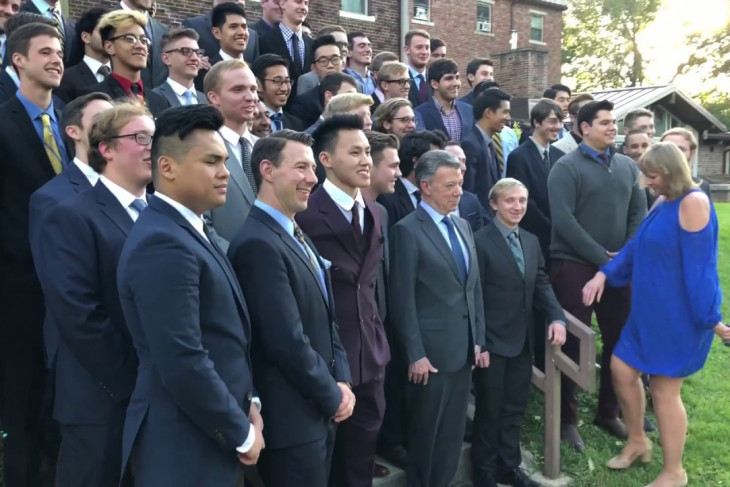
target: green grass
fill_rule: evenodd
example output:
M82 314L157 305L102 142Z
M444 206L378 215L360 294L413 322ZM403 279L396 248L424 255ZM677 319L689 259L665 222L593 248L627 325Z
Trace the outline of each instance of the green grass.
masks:
M730 486L730 456L727 449L730 444L730 386L728 380L730 369L730 347L724 347L720 340L716 339L704 368L684 382L682 394L688 417L689 426L684 458L684 464L690 480L690 486ZM654 444L654 458L651 464L621 472L611 472L604 466L607 460L620 452L623 443L607 435L591 424L596 410L597 396L584 393L580 395L580 415L582 422L578 427L587 447L585 453L577 453L565 445L561 446L561 463L563 472L573 478L575 486L624 487L643 486L652 481L661 470L661 449L657 433L652 433L651 438ZM716 208L720 224L719 261L719 273L725 297L722 309L726 321L730 315L730 238L730 203L717 203ZM523 437L525 449L535 453L541 463L543 448L543 395L537 392L532 398L527 415Z

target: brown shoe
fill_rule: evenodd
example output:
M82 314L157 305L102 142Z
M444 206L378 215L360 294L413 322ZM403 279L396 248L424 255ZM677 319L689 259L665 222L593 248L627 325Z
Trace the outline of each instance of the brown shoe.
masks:
M624 424L620 419L616 418L611 419L607 419L596 417L594 421L594 424L604 430L611 435L617 438L624 440L628 438L626 428Z
M577 430L577 426L564 424L561 427L561 439L567 443L574 448L577 452L583 452L586 448L584 443Z
M390 470L386 467L383 465L377 463L374 465L373 476L375 478L381 478L390 475Z

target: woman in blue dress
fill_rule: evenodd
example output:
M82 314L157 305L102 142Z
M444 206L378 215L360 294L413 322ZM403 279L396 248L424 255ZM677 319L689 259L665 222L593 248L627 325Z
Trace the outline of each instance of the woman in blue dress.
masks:
M664 458L663 470L650 487L680 487L687 484L687 476L682 466L682 457L687 427L687 419L680 392L683 379L702 368L706 360L713 338L713 331L724 339L730 339L730 328L721 323L721 293L717 271L718 226L715 211L708 197L693 183L688 165L681 151L672 142L662 142L653 146L639 161L639 166L652 192L665 198L648 215L633 238L614 259L604 266L583 289L583 300L587 306L600 299L605 285L616 286L632 285L632 306L629 317L613 353L611 367L614 385L628 433L628 440L621 454L608 461L607 466L613 469L627 469L637 460L648 462L651 457L651 442L643 431L644 397L643 388L639 379L642 372L649 374L654 410L656 414Z

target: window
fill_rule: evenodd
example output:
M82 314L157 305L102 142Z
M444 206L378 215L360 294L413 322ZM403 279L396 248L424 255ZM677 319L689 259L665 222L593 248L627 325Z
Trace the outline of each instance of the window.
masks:
M480 33L492 33L492 5L493 4L481 1L477 1L477 14L476 31Z
M430 0L414 0L414 19L425 21L427 22L430 21Z
M536 14L530 14L530 40L537 42L543 42L543 28L544 16Z
M344 11L357 14L367 15L367 0L341 0L341 10Z

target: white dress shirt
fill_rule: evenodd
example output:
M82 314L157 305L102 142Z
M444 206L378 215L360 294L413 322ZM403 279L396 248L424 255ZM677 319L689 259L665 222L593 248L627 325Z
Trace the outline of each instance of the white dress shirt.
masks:
M73 163L75 164L88 180L92 187L95 186L101 175L92 168L87 164L83 162L78 158L74 158Z
M244 60L244 56L242 52L240 56L236 58L235 58L229 55L221 49L220 48L219 54L223 61L229 61L227 60L237 59Z
M252 151L254 143L253 137L248 129L242 134L235 133L235 131L224 125L219 130L220 135L233 147L238 163L242 165L242 154L240 144L240 139L243 138L249 143L249 150Z
M352 210L354 205L357 204L358 206L359 225L361 229L361 232L364 232L364 216L365 204L360 190L358 189L355 199L336 186L328 179L326 179L322 186L323 188L336 204L349 223L352 224Z
M187 101L184 95L189 90L192 94L192 104L194 105L198 104L197 93L195 86L191 84L191 88L187 88L181 84L168 77L166 81L173 91L181 105L183 106L187 105Z
M105 175L99 175L99 181L104 184L119 202L121 205L135 222L139 216L139 212L130 206L132 202L139 198L146 202L146 192L140 198L134 195L104 176Z
M103 63L87 55L84 55L83 62L88 66L91 71L95 76L98 82L102 82L105 77L98 72L101 66L106 66L111 70L111 66L109 61Z
M420 189L416 186L409 180L405 177L401 177L400 179L407 191L409 195L414 208L418 208L418 201L414 193Z

